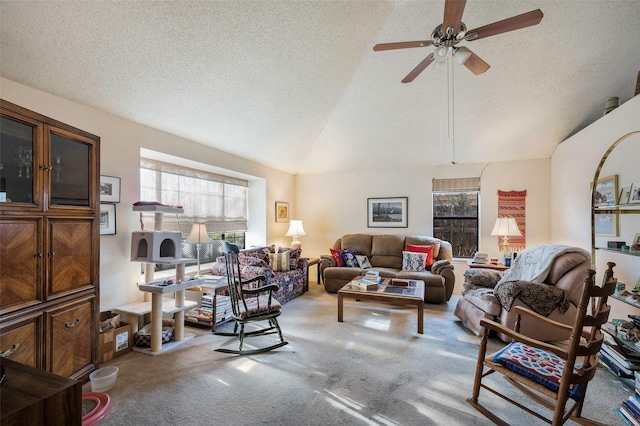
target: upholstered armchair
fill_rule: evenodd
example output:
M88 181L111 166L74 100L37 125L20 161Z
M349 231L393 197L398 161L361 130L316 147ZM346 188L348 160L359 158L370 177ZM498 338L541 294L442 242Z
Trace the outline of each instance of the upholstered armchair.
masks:
M480 268L466 270L462 293L454 313L474 334L478 335L482 333L481 319L495 320L507 327L513 329L517 317L515 307L520 306L530 309L554 321L570 325L575 319L581 288L590 266L590 254L581 248L555 245L541 245L524 250L514 261L511 269L503 272ZM537 340L550 341L565 340L569 335L563 330L557 330L541 327L536 323L529 323L523 318L520 327L521 331ZM506 342L511 340L508 336L499 334L499 338ZM533 276L527 272L535 271Z

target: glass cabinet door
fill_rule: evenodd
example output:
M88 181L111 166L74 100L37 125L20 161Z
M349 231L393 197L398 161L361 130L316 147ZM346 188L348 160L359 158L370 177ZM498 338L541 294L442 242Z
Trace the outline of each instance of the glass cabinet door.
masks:
M3 114L0 118L0 209L17 204L31 204L37 207L41 206L40 197L37 193L38 188L37 181L37 174L40 170L34 169L34 164L38 164L37 160L38 154L38 137L41 126L36 123Z
M91 179L95 171L91 166L94 154L94 142L90 140L85 140L82 136L51 127L46 126L45 130L47 134L49 159L49 167L47 175L49 186L49 206L92 207L90 203L94 190L95 179Z

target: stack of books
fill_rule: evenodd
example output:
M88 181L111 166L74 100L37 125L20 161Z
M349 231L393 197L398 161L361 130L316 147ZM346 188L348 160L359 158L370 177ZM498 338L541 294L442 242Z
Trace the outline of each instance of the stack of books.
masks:
M489 260L489 258L488 253L482 252L476 252L472 261L472 263L477 264L486 264Z
M625 422L628 425L632 426L636 426L640 425L640 398L637 391L632 395L617 408L616 411Z
M635 371L640 372L640 351L637 345L636 329L632 324L630 329L627 321L614 319L612 322L606 323L602 328L605 333L605 339L602 345L599 357L603 364L631 387L635 387Z
M377 289L379 283L381 279L378 271L368 271L364 276L354 280L352 284L357 287L364 290L370 290Z

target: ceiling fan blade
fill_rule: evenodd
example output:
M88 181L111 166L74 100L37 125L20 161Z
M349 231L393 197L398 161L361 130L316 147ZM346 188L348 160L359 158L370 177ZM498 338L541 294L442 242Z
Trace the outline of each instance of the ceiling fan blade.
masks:
M466 3L466 0L445 0L444 15L442 30L446 33L448 28L453 28L454 34L459 31L462 17Z
M434 56L432 52L410 72L402 81L402 83L407 83L411 82L425 69L434 61Z
M378 44L373 47L373 51L379 51L399 49L408 48L422 47L429 46L433 44L433 40L425 40L421 41L399 42Z
M482 74L487 71L491 67L487 63L469 49L465 47L461 47L457 50L469 53L470 55L463 64L467 68L476 75Z
M477 37L468 39L472 41L491 36L519 29L539 24L543 16L542 10L538 9L532 11L483 26L467 32L467 34L477 33Z

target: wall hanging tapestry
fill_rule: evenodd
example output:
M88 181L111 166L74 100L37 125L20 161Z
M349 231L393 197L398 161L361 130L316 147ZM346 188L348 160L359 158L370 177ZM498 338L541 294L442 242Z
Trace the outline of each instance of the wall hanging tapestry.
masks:
M509 246L512 251L518 252L522 250L526 247L526 190L522 191L504 191L498 190L498 217L511 217L515 218L519 229L522 234L522 237L514 236L509 238ZM502 248L501 243L501 239L498 239L498 245L500 249Z

